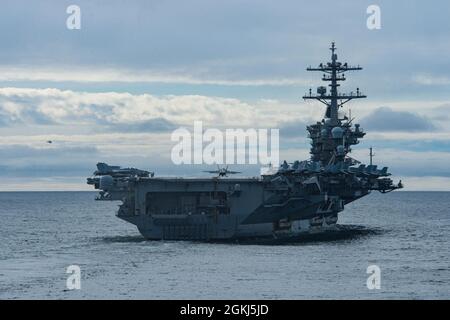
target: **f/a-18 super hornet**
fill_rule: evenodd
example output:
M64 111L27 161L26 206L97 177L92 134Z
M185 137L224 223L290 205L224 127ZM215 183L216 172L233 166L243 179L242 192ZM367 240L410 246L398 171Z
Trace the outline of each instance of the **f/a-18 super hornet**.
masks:
M322 80L328 84L329 92L325 86L317 87L317 94L310 91L302 98L317 100L326 106L324 119L306 127L311 140L310 159L293 163L283 162L279 168L255 178L225 177L229 171L220 169L214 172L224 178L187 178L159 177L137 169L123 169L100 164L93 177L88 179L88 183L100 190L98 200L122 201L116 216L135 225L143 236L148 239L195 240L210 241L252 238L297 239L303 235L335 229L339 214L346 205L367 195L372 191L386 193L402 187L401 183L394 184L386 167L380 169L374 164L365 165L350 157L351 146L356 145L366 134L359 124L353 124L353 120L339 114L338 109L351 100L365 98L358 88L355 93L338 93L339 82L345 81L345 73L363 68L339 62L334 42L331 47L331 61L315 67L308 67L307 71L318 71L324 74Z
M207 171L203 171L205 172L213 174L217 174L217 177L226 177L230 174L238 174L242 172L228 170L228 166L224 167L226 168L220 168L219 165L217 170Z

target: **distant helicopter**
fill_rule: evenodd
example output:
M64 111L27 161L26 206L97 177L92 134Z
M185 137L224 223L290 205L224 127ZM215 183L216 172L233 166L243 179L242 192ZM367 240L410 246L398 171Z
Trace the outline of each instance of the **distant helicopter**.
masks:
M219 164L217 170L209 171L202 171L205 172L213 174L217 174L219 178L220 177L227 177L229 173L230 174L238 174L242 172L232 171L228 170L228 166L227 166L224 168L220 168Z

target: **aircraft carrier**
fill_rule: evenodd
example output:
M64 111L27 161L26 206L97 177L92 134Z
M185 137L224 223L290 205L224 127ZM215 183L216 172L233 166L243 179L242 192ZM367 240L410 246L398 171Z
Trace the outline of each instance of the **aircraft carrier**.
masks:
M335 44L331 43L331 61L306 70L321 72L323 81L329 86L319 86L314 94L311 89L303 98L307 100L318 100L326 106L324 119L306 127L311 140L310 159L291 163L283 162L276 171L253 178L228 178L229 170L219 169L215 178L177 178L159 177L152 172L131 168L125 168L99 163L92 177L88 178L87 183L100 190L97 200L121 202L116 216L137 226L140 233L148 239L215 241L221 240L263 238L276 239L295 239L305 235L334 229L338 220L338 215L346 205L375 191L386 193L403 187L401 183L394 184L386 167L380 168L371 161L366 165L350 157L351 147L366 135L362 128L349 117L340 115L339 109L350 100L365 98L358 88L354 93L339 93L338 89L347 72L361 70L360 66L352 66L338 61Z

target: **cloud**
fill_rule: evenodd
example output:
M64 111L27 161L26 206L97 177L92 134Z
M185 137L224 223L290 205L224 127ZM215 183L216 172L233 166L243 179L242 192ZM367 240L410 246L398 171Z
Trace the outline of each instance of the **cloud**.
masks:
M306 122L301 120L299 120L295 121L283 122L279 124L280 136L283 137L290 138L294 138L305 137L306 135L306 126L307 126Z
M443 125L448 128L449 124L450 123L446 123L450 120L450 105L449 103L438 106L432 109L431 114L432 119L439 122L445 122Z
M448 103L448 92L441 89L450 84L448 75L450 46L447 13L450 6L446 1L435 7L421 0L412 0L409 6L386 0L380 0L385 28L382 37L370 37L363 21L366 14L367 3L355 0L342 3L332 3L290 0L281 6L274 2L253 0L244 2L233 0L216 3L206 0L178 1L112 0L106 5L100 0L77 0L82 12L82 30L70 31L65 26L67 2L48 0L35 2L18 0L4 2L0 14L0 30L15 30L2 33L2 49L0 53L0 86L15 86L23 88L0 88L0 163L4 174L25 176L86 175L97 161L154 169L183 174L186 168L170 168L170 130L178 126L191 126L195 120L203 120L205 127L232 128L281 128L281 145L289 149L288 159L308 158L309 145L304 124L321 118L324 110L313 103L301 104L298 99L310 85L319 85L319 75L306 74L304 67L322 62L329 57L328 46L332 40L337 40L339 59L364 66L366 71L349 78L348 88L364 88L380 101L362 102L361 115L371 141L392 149L389 161L407 175L447 175L445 150L450 140L448 108L434 109L436 105ZM381 108L369 115L371 110L391 100L398 101L389 108ZM348 41L348 30L352 30L357 41ZM44 145L47 139L58 141L51 146ZM327 20L329 15L338 15L341 19ZM420 114L423 109L427 110L426 118ZM278 100L259 101L261 97ZM404 150L410 151L405 162ZM43 89L57 86L62 89Z
M400 3L380 0L383 11L383 22L390 27L383 30L383 37L369 37L364 22L367 4L357 0L335 3L288 0L281 6L274 2L253 0L244 2L233 0L213 4L206 0L193 0L186 4L176 1L112 0L105 6L102 1L77 0L82 12L82 30L70 31L65 26L67 1L42 0L38 3L22 0L5 2L0 13L0 30L14 30L14 33L3 32L2 39L0 78L6 81L80 81L86 84L85 89L93 82L157 82L235 85L301 85L305 80L299 74L307 64L315 64L328 57L327 48L332 40L336 40L339 54L367 67L370 78L371 89L379 83L383 84L382 90L388 90L385 81L372 82L374 78L392 79L397 84L400 76L413 65L417 68L426 67L433 75L438 70L447 70L449 46L447 24L448 2L433 7L423 1L412 0L413 5L406 8ZM351 29L356 41L349 41L347 31ZM408 72L404 87L410 86L411 78ZM330 15L337 15L339 19L326 19ZM406 56L412 63L403 63ZM407 87L409 96L413 93Z
M52 67L44 69L29 66L27 67L4 67L0 68L0 81L5 82L61 82L96 83L154 83L177 84L208 85L233 86L295 86L306 85L310 83L308 80L296 77L276 78L252 78L246 79L224 75L218 77L217 75L196 73L194 70L188 73L184 70L173 70L167 69L163 71L146 70L138 69L108 68L92 66L88 68L84 67L77 67L69 69L58 67Z
M72 176L78 174L87 174L93 166L99 153L96 147L67 146L61 145L55 146L35 147L23 145L0 145L0 176L21 177L25 176L32 177L54 176L63 175Z
M417 114L405 111L395 111L388 107L379 107L370 114L362 119L361 118L361 123L365 129L373 130L377 131L408 132L433 131L436 130L435 125L428 119Z
M380 167L386 166L390 168L391 173L397 176L401 176L405 177L410 176L420 177L437 176L450 178L450 168L447 163L450 163L450 152L440 151L414 151L395 148L380 148L375 148L375 153L374 164ZM351 156L358 160L368 163L368 149L362 149L360 148L353 151Z
M144 121L139 121L128 123L122 123L112 124L107 127L107 129L113 132L118 132L141 133L164 132L172 131L179 127L175 124L163 118L156 118Z
M22 125L26 124L47 125L51 125L56 123L53 120L53 119L37 108L27 105L27 102L20 102L20 103L10 100L0 102L0 126Z
M85 177L90 175L99 160L115 165L132 166L156 171L158 175L197 175L202 169L198 167L173 166L170 160L171 149L174 144L170 139L171 130L180 126L191 127L196 120L204 121L204 128L280 128L280 158L291 161L309 159L309 141L306 137L306 125L321 117L324 109L305 104L291 104L276 100L262 100L247 102L238 99L196 95L167 95L163 96L110 92L79 92L70 90L14 88L0 88L0 104L4 119L8 119L8 126L0 128L0 176L9 178L24 177L35 179L58 177ZM379 108L362 120L364 127L370 129L370 142L390 150L377 149L377 158L382 165L392 166L392 173L407 176L434 176L449 177L447 144L450 139L450 132L436 131L429 119L404 109ZM354 155L362 160L367 158L367 150L358 145ZM430 116L446 111L444 104L438 108L430 108ZM257 169L243 168L244 174L257 174ZM54 144L48 145L46 140L53 140ZM38 130L32 129L40 122Z
M270 100L264 100L248 103L238 99L195 95L172 95L158 96L147 94L137 94L110 92L93 93L54 89L0 88L0 112L4 115L3 120L12 125L21 123L28 124L41 124L78 125L81 130L86 130L86 126L98 131L105 130L111 130L136 132L167 131L179 126L191 126L196 121L202 121L207 125L212 127L239 128L248 127L259 128L263 127L272 128L287 117L296 116L301 117L306 111L307 107L286 104Z
M434 85L441 86L450 85L450 78L446 76L437 75L421 74L413 77L413 81L419 84L429 86L436 86Z

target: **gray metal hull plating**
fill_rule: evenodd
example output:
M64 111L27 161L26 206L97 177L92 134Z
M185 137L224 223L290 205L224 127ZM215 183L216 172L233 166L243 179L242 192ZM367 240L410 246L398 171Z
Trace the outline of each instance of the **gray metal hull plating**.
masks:
M118 213L118 217L137 226L141 234L147 239L186 240L218 240L269 237L273 238L299 236L305 233L314 232L330 228L336 224L337 216L333 210L325 214L318 212L325 199L321 194L316 196L303 194L301 189L291 197L286 197L282 189L274 188L272 184L261 179L196 179L144 178L135 181L131 189L121 195L130 200L124 202Z

